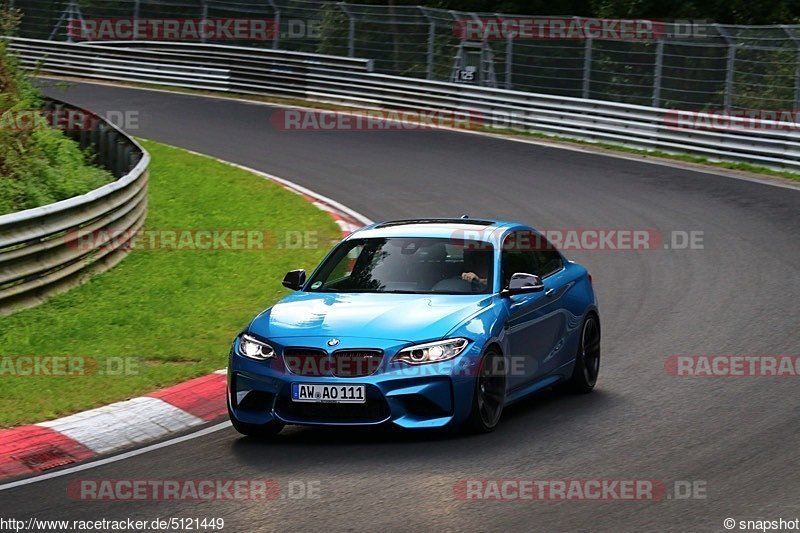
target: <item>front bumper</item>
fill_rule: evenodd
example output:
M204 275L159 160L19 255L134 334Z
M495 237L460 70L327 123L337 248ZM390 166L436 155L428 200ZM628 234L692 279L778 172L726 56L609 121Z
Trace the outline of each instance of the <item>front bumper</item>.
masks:
M375 425L387 423L406 428L435 428L460 423L469 415L475 390L474 381L481 355L481 347L472 342L463 353L450 361L415 366L390 362L395 354L410 343L389 340L360 338L342 339L337 349L370 347L383 350L383 357L377 371L369 376L353 377L315 376L298 375L289 371L282 355L286 346L299 346L322 349L327 338L308 337L273 339L268 340L279 355L267 361L258 361L239 356L236 342L232 348L228 373L228 404L232 414L239 422L258 425L277 420L287 424L310 425ZM366 402L362 404L346 404L295 402L290 398L291 383L315 383L345 385L364 384L366 393Z

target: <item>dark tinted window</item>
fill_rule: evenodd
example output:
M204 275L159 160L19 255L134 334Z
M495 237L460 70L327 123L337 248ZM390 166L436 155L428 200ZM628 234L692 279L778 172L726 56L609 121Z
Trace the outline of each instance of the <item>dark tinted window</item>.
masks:
M506 287L513 273L525 273L538 275L543 278L560 270L563 266L563 261L560 255L548 241L539 235L528 231L518 231L510 234L504 242L502 253L502 286Z
M353 239L340 244L320 267L308 286L308 290L314 292L383 292L416 293L481 294L491 292L493 275L493 249L491 244L477 241L437 238L398 238Z

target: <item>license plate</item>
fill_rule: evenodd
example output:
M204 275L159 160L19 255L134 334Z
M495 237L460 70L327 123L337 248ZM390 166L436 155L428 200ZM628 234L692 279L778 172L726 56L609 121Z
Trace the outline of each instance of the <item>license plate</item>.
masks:
M365 403L365 385L353 385L345 384L341 385L321 384L292 383L291 388L291 396L293 401L298 402L341 403Z

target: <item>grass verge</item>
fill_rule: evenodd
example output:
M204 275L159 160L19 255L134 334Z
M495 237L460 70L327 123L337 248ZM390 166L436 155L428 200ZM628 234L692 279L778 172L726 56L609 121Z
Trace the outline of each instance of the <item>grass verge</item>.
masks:
M146 230L244 230L261 232L282 239L306 231L317 240L318 246L278 249L273 245L264 250L216 250L136 249L115 268L42 305L0 319L0 426L5 427L46 420L138 395L225 367L228 347L235 334L258 312L286 293L280 282L285 272L293 268L312 268L341 233L331 218L298 195L249 172L166 145L144 141L152 157ZM97 374L77 376L28 376L15 374L20 368L18 356L71 356L97 360ZM128 363L127 371L115 376L121 357Z

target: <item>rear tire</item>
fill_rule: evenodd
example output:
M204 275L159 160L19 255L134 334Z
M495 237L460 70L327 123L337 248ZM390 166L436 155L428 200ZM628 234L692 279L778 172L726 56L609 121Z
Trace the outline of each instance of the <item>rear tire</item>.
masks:
M228 410L229 417L233 426L240 434L251 437L264 439L277 435L286 425L276 420L260 425L244 423L237 420L233 415L229 407Z
M505 361L502 355L494 349L489 349L482 357L478 373L475 379L475 390L473 396L471 412L469 417L465 424L465 429L471 433L487 433L493 431L500 419L505 401L505 388L506 384L505 371Z
M596 384L600 366L600 326L596 315L590 313L584 321L572 375L566 386L572 393L583 394L591 392Z

